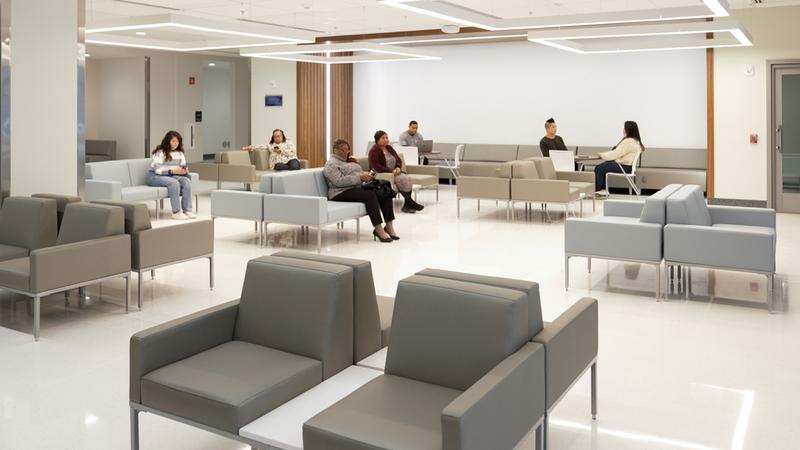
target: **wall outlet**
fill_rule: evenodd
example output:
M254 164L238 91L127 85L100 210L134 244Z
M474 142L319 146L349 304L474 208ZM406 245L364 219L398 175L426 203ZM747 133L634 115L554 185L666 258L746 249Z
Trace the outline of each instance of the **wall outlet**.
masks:
M745 66L744 73L745 76L751 77L755 75L755 69L754 65L750 64L749 64Z

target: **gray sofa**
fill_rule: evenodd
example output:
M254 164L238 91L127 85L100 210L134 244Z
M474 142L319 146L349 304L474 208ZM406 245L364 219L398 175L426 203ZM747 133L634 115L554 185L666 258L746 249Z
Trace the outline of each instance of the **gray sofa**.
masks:
M131 448L137 450L139 445L138 413L143 411L157 414L259 447L258 443L249 441L238 434L241 427L336 374L353 364L353 269L347 266L288 258L266 256L249 261L240 300L227 303L136 333L130 340L130 378Z
M115 160L116 158L116 140L93 140L87 139L85 142L85 160L87 163L104 161Z
M546 407L544 345L529 342L528 299L523 292L452 280L416 275L399 282L393 326L384 374L374 379L306 422L303 427L303 447L308 450L437 448L454 449L490 449L511 448L543 420Z
M707 158L707 149L661 148L648 148L642 153L640 165L636 173L635 183L639 188L647 190L659 190L671 184L689 184L702 186L705 191L706 184ZM606 147L582 147L578 148L578 155L593 155L599 152L604 152L610 149ZM623 179L610 179L611 188L629 188L627 182ZM601 161L585 161L586 170L592 170Z
M684 291L689 296L691 283L691 266L760 273L767 278L767 307L770 312L774 312L773 292L776 246L776 215L774 209L707 205L703 195L703 187L686 185L670 196L666 204L666 225L664 229L664 259L667 266L680 266L687 269L687 274L683 278L687 285Z
M86 201L105 200L132 202L156 201L156 211L160 213L163 208L163 199L168 198L167 189L163 187L153 187L147 185L147 178L151 163L150 159L145 158L141 159L133 159L86 163L86 172L85 197ZM190 173L194 190L195 204L197 206L197 196L196 191L199 179L196 173Z

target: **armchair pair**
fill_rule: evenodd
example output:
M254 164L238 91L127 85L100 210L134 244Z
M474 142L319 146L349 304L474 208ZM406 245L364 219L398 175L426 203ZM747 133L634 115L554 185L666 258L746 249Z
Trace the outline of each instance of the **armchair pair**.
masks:
M524 161L515 161L511 163L511 218L514 219L515 211L514 207L515 203L520 201L525 203L527 209L530 203L541 203L545 205L552 203L564 204L566 216L569 212L569 204L578 201L580 205L579 215L583 216L583 198L591 197L594 211L595 207L593 174L589 173L570 171L556 171L552 158L530 158Z
M125 306L128 311L130 266L130 237L124 234L123 212L120 208L84 203L71 203L66 206L61 227L54 242L52 238L57 226L56 200L42 198L20 199L9 198L5 200L0 219L0 235L5 235L8 229L6 221L15 221L17 226L32 225L31 231L20 228L10 230L11 236L28 234L27 244L30 248L19 252L13 257L0 262L0 287L32 298L34 307L33 335L35 340L39 340L40 328L40 298L56 293L82 287L118 277L125 277ZM19 220L27 215L28 220Z

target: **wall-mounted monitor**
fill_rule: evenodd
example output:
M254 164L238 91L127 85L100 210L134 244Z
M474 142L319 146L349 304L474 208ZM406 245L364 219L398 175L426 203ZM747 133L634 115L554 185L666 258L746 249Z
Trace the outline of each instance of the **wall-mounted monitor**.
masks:
M282 96L283 95L266 95L265 98L265 106L268 107L281 107L283 103Z

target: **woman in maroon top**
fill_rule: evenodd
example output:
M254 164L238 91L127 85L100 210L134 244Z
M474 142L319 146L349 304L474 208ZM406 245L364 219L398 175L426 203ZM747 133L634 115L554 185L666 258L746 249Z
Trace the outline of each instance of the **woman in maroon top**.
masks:
M394 174L394 183L402 196L404 197L405 202L401 210L406 213L413 213L425 208L413 200L412 195L412 183L407 174L403 173L402 159L389 144L389 139L388 135L385 131L379 130L374 134L375 143L368 154L370 169L378 173L390 173Z

